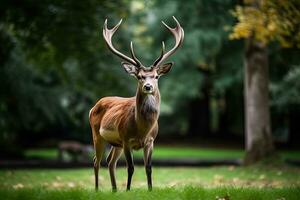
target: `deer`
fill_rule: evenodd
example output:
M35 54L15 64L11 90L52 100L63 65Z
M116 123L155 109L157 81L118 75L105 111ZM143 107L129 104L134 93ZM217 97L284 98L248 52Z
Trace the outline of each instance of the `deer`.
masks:
M103 28L103 37L107 46L111 52L123 60L121 65L128 74L136 78L137 82L137 88L135 96L128 98L119 97L115 96L111 97L103 97L93 106L89 113L89 120L92 131L92 135L95 153L94 162L95 190L98 191L98 176L100 164L104 153L106 143L110 144L111 148L106 159L108 166L110 176L112 191L116 193L117 189L115 174L116 166L118 160L123 152L126 160L128 177L127 178L127 186L126 190L130 191L132 177L134 172L134 164L132 154L133 150L143 149L145 170L147 178L148 190L152 191L152 154L154 141L158 133L158 121L160 110L160 94L158 86L158 79L163 75L168 73L175 62L163 63L169 57L181 46L184 38L184 31L177 19L173 16L176 25L175 29L170 27L162 21L162 24L171 32L175 39L175 45L167 52L165 52L165 44L162 42L161 54L150 67L145 67L138 59L135 54L132 41L130 44L130 51L131 57L124 54L119 51L113 46L112 37L122 23L122 19L111 30L107 26L107 19L105 20Z

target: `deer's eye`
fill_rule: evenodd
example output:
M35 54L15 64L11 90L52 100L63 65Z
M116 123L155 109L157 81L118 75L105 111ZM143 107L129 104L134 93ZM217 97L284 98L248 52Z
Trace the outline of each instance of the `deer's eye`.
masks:
M155 75L155 79L158 79L159 78L158 74L156 77Z
M143 79L147 78L145 76L141 76L142 80Z
M141 76L138 75L137 78L139 81L141 78Z

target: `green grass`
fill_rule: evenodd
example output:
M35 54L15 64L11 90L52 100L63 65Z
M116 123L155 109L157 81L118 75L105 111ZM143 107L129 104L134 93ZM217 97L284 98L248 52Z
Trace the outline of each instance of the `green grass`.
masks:
M243 151L239 150L221 149L196 148L186 147L168 147L158 146L154 148L153 157L155 159L165 159L172 158L170 159L177 158L189 158L208 159L233 159L240 158L244 155ZM141 157L143 156L143 152L142 151L138 151L134 153L137 157Z
M215 199L228 196L228 199L255 199L279 200L300 199L300 168L296 168L287 166L278 166L274 167L257 165L252 167L233 167L235 166L223 167L189 168L165 168L153 167L153 181L154 187L152 192L147 192L146 178L143 167L136 167L132 182L132 191L125 192L127 173L125 168L117 168L117 182L119 191L116 195L110 192L111 187L107 168L103 168L100 172L100 192L94 192L93 173L92 168L88 169L68 169L60 170L56 169L14 170L0 170L0 199L20 199L24 200L31 199L49 199L53 200L58 199L156 199L160 200L165 199Z
M24 152L26 158L31 158L48 159L57 159L58 155L58 150L53 148L45 148L41 149L29 149Z
M175 188L170 188L156 189L151 192L141 189L128 192L121 192L115 193L107 192L96 192L92 190L82 189L47 190L39 189L25 189L14 191L15 192L0 189L0 194L2 199L19 200L17 199L24 200L28 199L33 200L37 199L48 200L76 199L79 200L95 199L112 200L119 199L130 200L134 199L151 200L153 199L158 200L168 199L181 200L206 199L217 200L257 200L299 200L300 194L299 188L264 189L250 188L238 188L226 187L216 188L188 187L184 187L179 189Z
M229 167L216 167L194 168L177 167L175 168L165 168L153 167L153 179L155 187L180 187L190 185L195 185L203 187L229 186L250 187L272 187L295 186L300 186L300 168L286 167L237 167L231 166ZM93 171L91 167L90 169L67 169L63 170L53 169L19 170L0 170L0 188L33 188L37 187L52 188L64 188L83 187L89 189L93 189ZM143 167L136 167L136 168L133 178L133 188L146 188L146 179ZM101 187L105 190L110 190L110 181L107 168L101 168L100 173L100 177ZM119 187L124 189L127 177L126 168L121 167L117 169L117 178Z
M183 158L206 159L241 159L244 155L244 151L239 149L224 149L202 148L181 147L177 147L155 146L153 154L153 159L170 159ZM52 148L53 149L30 149L24 152L27 158L31 158L36 157L34 158L49 159L57 159L57 150ZM300 159L300 151L279 151L279 153L283 158L288 159ZM143 151L134 151L134 157L138 158L142 158L143 154Z

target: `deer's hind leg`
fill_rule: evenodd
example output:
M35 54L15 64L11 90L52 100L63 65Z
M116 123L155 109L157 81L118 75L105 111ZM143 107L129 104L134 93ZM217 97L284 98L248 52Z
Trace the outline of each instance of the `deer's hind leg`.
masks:
M94 126L93 128L92 126L93 138L95 152L94 161L94 166L95 184L95 189L98 190L98 183L99 177L98 179L100 165L101 159L102 161L103 154L105 150L105 143L104 139L100 136L99 132L99 128L98 126Z
M116 183L115 174L116 164L122 153L123 149L119 147L111 147L110 153L109 154L107 158L107 161L109 169L110 176L112 188L112 191L115 192L117 191L117 187Z

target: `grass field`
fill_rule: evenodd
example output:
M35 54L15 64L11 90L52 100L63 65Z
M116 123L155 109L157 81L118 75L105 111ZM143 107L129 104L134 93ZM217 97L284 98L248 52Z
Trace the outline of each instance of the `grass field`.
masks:
M244 155L244 150L238 149L225 149L203 148L179 147L156 146L153 153L153 159L166 159L173 158L171 159L182 158L207 159L241 159ZM57 159L57 150L52 148L53 149L30 149L25 152L25 156L28 158L53 159ZM300 151L278 151L282 158L287 159L300 159ZM142 158L143 151L137 151L133 153L135 158Z
M100 175L100 192L96 193L93 189L93 169L74 169L56 170L52 169L34 170L0 170L0 199L72 199L179 199L219 199L223 198L227 200L236 199L260 199L289 200L300 199L300 168L284 166L268 167L258 165L253 167L236 167L232 166L226 167L192 168L153 168L153 176L154 188L152 192L147 192L146 179L143 167L136 167L133 179L131 192L125 192L126 176L126 168L117 168L117 180L119 191L116 195L110 192L110 181L107 168L102 168Z
M112 193L107 191L103 192L97 192L87 189L71 189L55 190L33 189L26 189L18 190L13 192L1 189L0 190L1 199L18 200L61 200L65 199L70 200L115 200L119 199L126 200L194 200L264 200L299 200L300 194L299 188L287 188L273 189L269 188L265 189L249 188L243 188L225 187L215 188L187 187L181 188L169 188L157 189L151 192L141 189L128 192L122 192Z
M112 200L117 199L155 199L159 200L168 199L183 200L196 199L227 200L300 200L300 168L277 164L277 166L268 166L258 165L250 167L237 167L233 166L219 167L185 168L186 167L172 168L165 168L153 167L153 183L154 187L152 192L147 192L146 177L143 167L136 167L132 183L132 190L129 192L125 192L126 182L127 177L126 168L117 168L117 183L119 191L115 194L111 192L110 181L107 168L103 168L100 172L100 191L96 193L93 189L94 185L93 169L73 169L57 170L53 169L25 170L0 170L0 199L20 199L24 200L35 199L51 200L62 199L108 199ZM173 147L157 146L154 151L153 159L185 158L204 159L241 159L244 154L242 150L230 149L217 149L181 147ZM25 152L26 158L57 159L57 149L32 149ZM300 159L300 151L279 151L281 157L285 159ZM135 158L142 158L142 151L133 153Z

